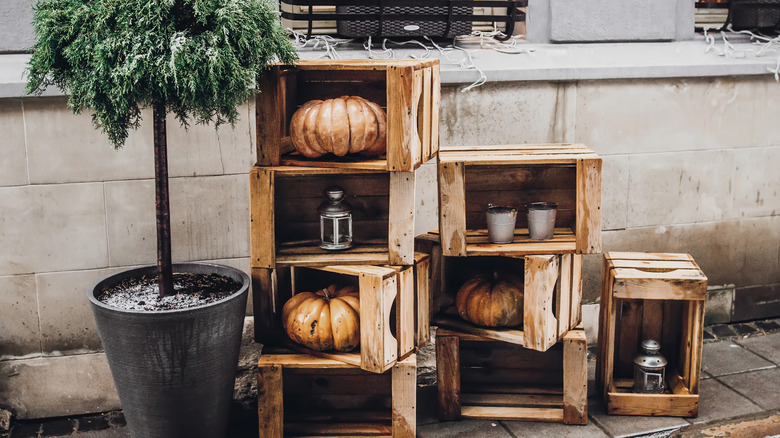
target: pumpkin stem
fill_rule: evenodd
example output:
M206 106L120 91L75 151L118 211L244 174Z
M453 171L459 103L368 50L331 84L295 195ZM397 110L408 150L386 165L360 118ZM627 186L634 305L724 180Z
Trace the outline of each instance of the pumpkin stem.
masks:
M330 301L330 295L328 291L328 287L324 288L321 290L324 292L326 300L329 301Z

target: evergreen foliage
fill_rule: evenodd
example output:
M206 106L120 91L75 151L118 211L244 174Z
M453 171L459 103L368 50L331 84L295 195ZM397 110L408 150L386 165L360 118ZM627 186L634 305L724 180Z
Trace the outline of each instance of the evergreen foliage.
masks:
M93 123L106 134L115 147L122 147L130 129L137 128L140 122L140 108L163 102L166 110L174 113L185 127L189 117L198 122L233 123L237 116L237 106L247 101L252 93L256 77L273 61L294 62L295 51L281 26L276 7L265 0L40 0L35 9L34 23L37 39L29 65L28 93L41 92L49 85L56 85L69 95L68 104L76 114L86 109L94 109Z

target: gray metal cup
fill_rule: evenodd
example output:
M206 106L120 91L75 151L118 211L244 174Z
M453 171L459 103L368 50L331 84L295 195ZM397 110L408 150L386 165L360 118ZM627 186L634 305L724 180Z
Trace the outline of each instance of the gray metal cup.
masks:
M517 216L517 209L505 206L494 206L488 203L488 208L486 212L487 225L488 229L488 238L490 243L501 244L512 243L514 239L514 233Z
M557 208L557 204L552 202L536 202L528 205L528 217L529 237L533 240L548 240L553 238Z

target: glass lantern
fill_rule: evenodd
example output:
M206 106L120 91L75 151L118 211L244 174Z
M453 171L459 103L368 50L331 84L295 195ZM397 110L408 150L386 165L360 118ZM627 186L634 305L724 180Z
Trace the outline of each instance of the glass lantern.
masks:
M351 206L344 199L344 190L340 187L333 186L327 189L325 193L327 201L320 205L318 209L320 216L320 222L321 240L320 247L327 250L341 250L350 248L352 245L353 234L352 233L352 221Z
M656 340L648 339L642 342L642 350L634 359L634 382L633 391L637 393L654 394L660 394L664 393L665 385L665 372L667 361L665 357L659 353L660 349L660 344Z

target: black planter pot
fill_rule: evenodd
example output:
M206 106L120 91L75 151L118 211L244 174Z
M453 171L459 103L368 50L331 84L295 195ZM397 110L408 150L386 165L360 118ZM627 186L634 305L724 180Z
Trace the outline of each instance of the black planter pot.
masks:
M243 285L240 291L223 300L200 307L181 310L153 312L123 310L107 306L95 298L96 292L130 277L156 273L156 266L142 267L117 274L98 283L88 295L121 404L131 435L137 438L165 438L188 437L218 438L226 435L245 314L249 278L244 272L225 266L201 263L174 264L173 271L203 274L217 274L234 279Z

